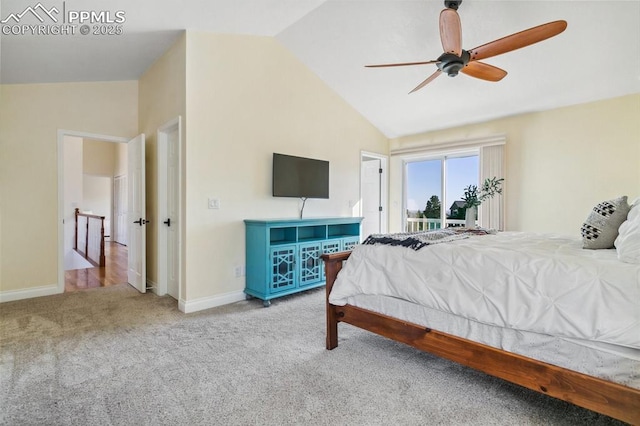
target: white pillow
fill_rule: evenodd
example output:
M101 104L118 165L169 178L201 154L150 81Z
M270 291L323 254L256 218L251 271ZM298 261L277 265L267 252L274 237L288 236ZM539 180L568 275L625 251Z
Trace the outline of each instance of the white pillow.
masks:
M626 221L621 224L619 228L619 234L615 241L615 245L619 259L624 262L629 263L640 264L640 198L635 200L628 214Z

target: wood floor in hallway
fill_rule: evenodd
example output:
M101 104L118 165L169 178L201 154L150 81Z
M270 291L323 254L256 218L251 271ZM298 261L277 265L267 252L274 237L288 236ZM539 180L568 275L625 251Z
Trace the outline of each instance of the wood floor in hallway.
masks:
M65 292L70 292L125 283L127 282L127 276L128 254L127 247L114 242L105 242L105 254L106 266L72 270L65 271Z

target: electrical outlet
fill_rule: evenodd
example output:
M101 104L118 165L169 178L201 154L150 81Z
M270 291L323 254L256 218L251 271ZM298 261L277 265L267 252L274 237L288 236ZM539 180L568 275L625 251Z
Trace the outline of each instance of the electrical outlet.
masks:
M235 277L241 277L245 275L245 270L244 266L235 266L234 270L235 274Z
M208 208L211 209L220 209L220 199L214 198L209 198L208 201Z

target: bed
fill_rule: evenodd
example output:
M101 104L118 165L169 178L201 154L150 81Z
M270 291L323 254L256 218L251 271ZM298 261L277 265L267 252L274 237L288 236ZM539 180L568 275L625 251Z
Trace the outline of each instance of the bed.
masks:
M326 279L327 350L338 346L338 322L347 323L537 391L632 424L640 424L640 265L621 262L616 255L616 250L583 250L580 240L553 235L507 232L493 235L466 235L418 248L384 244L359 245L353 251L324 255Z

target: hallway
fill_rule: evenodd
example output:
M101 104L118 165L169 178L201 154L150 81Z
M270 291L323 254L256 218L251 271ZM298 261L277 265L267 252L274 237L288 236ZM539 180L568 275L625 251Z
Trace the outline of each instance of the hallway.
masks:
M65 271L65 292L72 292L91 288L104 287L119 284L127 283L127 276L128 254L127 247L114 242L107 241L105 244L105 250L106 266L102 268L98 267L71 270Z

